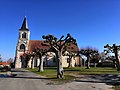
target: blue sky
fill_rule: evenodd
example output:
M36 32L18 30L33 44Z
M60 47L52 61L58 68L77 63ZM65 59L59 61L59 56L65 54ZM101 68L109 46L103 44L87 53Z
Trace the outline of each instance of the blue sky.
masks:
M108 43L112 46L113 43L120 44L120 0L1 0L0 3L0 52L1 56L2 54L3 60L7 60L9 58L14 58L15 54L15 50L18 38L18 32L22 24L24 16L28 17L27 18L29 28L31 32L31 39L34 40L40 40L42 35L51 34L53 34L59 38L62 35L66 35L67 33L71 33L71 35L75 38L76 38L79 48L84 47L91 46L97 48L101 51L103 51L103 46Z

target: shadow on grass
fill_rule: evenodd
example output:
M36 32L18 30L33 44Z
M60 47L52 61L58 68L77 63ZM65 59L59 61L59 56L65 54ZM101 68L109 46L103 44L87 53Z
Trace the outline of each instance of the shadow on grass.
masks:
M29 72L27 70L17 69L12 69L11 72Z
M35 77L33 73L32 77L30 74L31 72L27 70L21 69L12 69L11 72L13 74L6 74L8 73L0 74L0 78L17 78L30 79L43 79L47 80L52 79L57 79L57 77L49 77L41 76L37 75L37 77L35 74ZM26 73L26 74L25 75L25 73Z
M69 69L65 69L64 72L72 71L76 71L74 72L79 71L81 70L77 70Z
M19 74L11 74L13 75L8 76L10 75L5 75L4 79L5 78L16 78L29 79L42 79L46 80L57 79L57 77L52 78L42 77L35 77L31 76L33 77L29 76L16 76Z
M44 67L44 69L46 69L57 70L57 67Z
M11 72L29 72L27 71L16 71L12 70Z
M18 78L31 79L44 79L48 80L53 79L58 79L56 77L54 78L40 77L28 77L22 76L24 77L20 76L15 76L17 77L10 77L13 78Z
M120 84L120 75L118 74L101 74L97 75L98 74L94 75L78 75L78 77L74 80L77 82L85 82L100 83L107 83L105 84L110 85L119 86ZM32 77L28 75L29 76L23 76L19 74L21 73L17 74L12 74L12 76L8 77L5 78L16 78L31 79L37 79L52 80L58 80L57 77L52 78L44 77L40 76L42 77L36 77L32 76ZM12 72L24 72L22 73L27 72L29 71L26 70L12 70ZM63 70L68 71L80 71L80 70L66 69ZM52 69L56 69L56 67L51 67ZM70 77L70 79L73 78L75 77ZM86 70L83 72L88 72ZM66 76L68 79L69 80L68 76ZM100 72L99 70L98 72ZM102 70L101 72L103 72ZM110 72L112 72L111 70ZM50 70L50 67L49 68Z
M75 81L78 82L86 82L99 83L107 83L105 84L110 85L119 86L120 84L120 75L116 74L117 75L113 74L102 74L100 75L85 75L81 78L78 77ZM83 78L84 78L84 79L83 80Z

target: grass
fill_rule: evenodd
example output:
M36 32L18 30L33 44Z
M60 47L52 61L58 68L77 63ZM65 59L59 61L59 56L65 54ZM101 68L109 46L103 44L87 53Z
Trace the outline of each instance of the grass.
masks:
M107 67L103 68L99 67L95 68L93 67L89 69L85 69L84 67L76 67L74 68L67 68L63 69L66 71L64 72L71 73L72 72L74 74L78 74L82 75L80 74L87 75L94 75L99 74L97 75L102 74L120 74L120 71L118 71L114 68L109 68Z
M71 73L69 74L73 73L71 74L77 74L82 75L80 74L87 75L93 75L106 74L120 74L120 71L118 71L114 68L107 68L109 67L99 68L101 67L97 68L99 67L95 68L93 67L89 69L86 69L82 67L80 68L81 67L76 67L74 68L66 68L64 69L66 73ZM115 85L113 89L116 90L120 90L120 85L116 85L116 87Z
M43 71L45 72L38 72L38 68L34 68L34 69L27 68L27 70L31 70L30 71L41 75L49 78L56 78L56 70L53 68L47 68Z
M64 68L64 74L66 79L67 77L67 76L82 75L94 75L99 74L97 75L102 74L120 74L120 71L118 71L114 68L110 68L106 67L105 68L99 67L95 68L93 67L89 69L85 69L85 67L73 67L69 68ZM44 72L38 72L38 68L34 68L34 69L27 68L27 70L31 70L30 71L41 75L49 78L56 78L57 72L57 68L55 67L45 67L44 70Z
M114 68L106 67L103 68L99 67L96 68L92 67L89 69L85 69L85 67L77 67L71 68L73 67L69 68L64 68L64 78L62 79L57 79L57 68L55 67L45 67L44 70L44 72L38 72L38 68L32 69L27 68L27 70L31 70L29 71L39 74L48 78L54 82L51 82L55 84L55 83L59 84L68 82L74 80L76 78L75 75L94 75L109 74L120 74L120 71L118 71ZM115 90L120 90L120 86L115 86Z
M6 72L0 71L0 74L6 74Z
M120 90L120 85L116 86L113 88L116 90Z
M38 72L38 68L36 68L32 69L28 68L26 69L30 71L38 74L44 76L53 81L54 82L50 82L51 85L51 83L54 84L60 84L68 82L76 78L74 77L76 76L73 76L68 74L64 74L64 77L62 79L58 79L57 76L57 68L55 67L45 67L44 72Z
M69 68L64 68L64 74L65 76L70 75L68 76L81 75L92 75L107 74L120 74L120 71L118 71L114 68L107 68L109 67L101 68L100 67L98 68L99 67L95 68L93 67L89 69L85 69L84 67L73 67ZM38 72L38 68L34 68L34 69L27 68L27 70L31 70L29 71L39 74L43 76L45 76L49 78L56 78L57 70L57 68L55 67L45 67L44 70L44 72Z

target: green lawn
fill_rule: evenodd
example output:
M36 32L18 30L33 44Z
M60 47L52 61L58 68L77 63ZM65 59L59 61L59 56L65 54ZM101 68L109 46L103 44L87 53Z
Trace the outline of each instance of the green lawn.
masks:
M56 76L56 70L53 66L52 68L46 68L45 67L44 72L38 72L38 68L34 68L34 69L27 68L27 70L31 70L29 71L39 74L43 76L45 76L49 78L55 78Z
M87 75L85 74L90 75L88 74L92 75L91 74L97 75L95 74L120 74L120 71L118 71L114 68L110 68L106 67L102 68L98 67L97 68L91 67L90 69L86 69L83 67L76 67L74 68L66 68L64 69L66 73L71 73L72 72L74 74L83 74Z
M27 68L27 70L31 70L30 71L41 75L44 76L53 81L52 83L57 84L65 83L70 81L76 78L75 77L75 76L70 75L68 74L64 74L64 78L62 79L57 79L57 68L55 67L45 67L44 70L44 72L38 72L38 68L34 68L34 69Z
M64 75L94 75L99 74L97 75L102 74L120 74L120 71L118 71L114 68L107 68L109 67L99 68L101 67L97 68L99 67L95 68L93 67L89 69L85 69L84 67L76 67L72 68L64 68ZM38 68L34 68L34 69L27 68L27 70L31 70L30 71L44 76L52 78L55 78L57 73L57 68L55 67L45 67L44 70L44 72L38 72Z
M120 90L120 84L119 86L115 86L114 89L116 90Z
M38 72L38 68L32 69L27 68L27 70L31 70L30 71L41 75L51 79L51 80L56 82L59 83L67 82L72 80L75 79L75 75L92 75L107 74L120 74L120 71L118 71L114 68L110 68L106 67L102 68L98 67L96 68L92 67L89 69L85 69L85 67L80 67L68 68L64 68L64 78L62 79L57 79L57 68L55 67L45 67L44 70L44 72ZM115 90L120 90L120 86L115 86Z
M103 68L95 68L93 67L89 69L85 69L85 67L76 67L72 68L64 68L64 77L65 75L64 79L68 78L69 77L73 78L71 79L76 78L73 76L78 75L94 75L99 74L97 75L102 74L120 74L120 71L118 71L114 68L107 68L109 67L105 68L107 67ZM29 71L39 74L43 76L45 76L49 78L58 78L56 77L57 75L57 68L55 67L45 67L44 70L44 72L38 72L38 68L34 68L34 69L27 68L27 70L31 70Z

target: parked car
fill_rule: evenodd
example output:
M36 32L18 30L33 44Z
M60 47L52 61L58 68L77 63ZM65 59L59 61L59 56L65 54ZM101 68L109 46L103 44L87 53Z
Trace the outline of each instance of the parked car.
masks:
M0 72L2 70L4 66L2 65L0 65Z
M4 67L0 67L0 71L2 72L11 71L11 67L9 66L2 66Z

